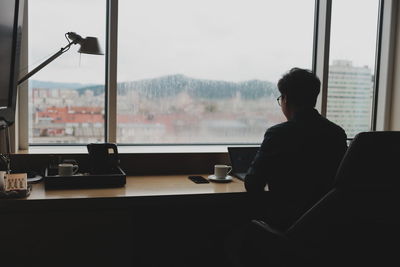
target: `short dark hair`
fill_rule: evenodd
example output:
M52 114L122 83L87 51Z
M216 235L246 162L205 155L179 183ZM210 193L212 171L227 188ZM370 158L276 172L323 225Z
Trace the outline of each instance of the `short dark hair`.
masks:
M312 72L310 70L298 68L293 68L288 72L279 80L277 85L280 92L283 96L287 97L292 104L298 107L315 107L318 95L320 91L320 87L321 83L318 77Z

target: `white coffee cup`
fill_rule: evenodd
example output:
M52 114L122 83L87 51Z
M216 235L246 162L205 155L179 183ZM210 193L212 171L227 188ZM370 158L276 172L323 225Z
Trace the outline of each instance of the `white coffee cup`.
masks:
M218 179L225 179L228 174L229 174L232 169L232 167L228 165L215 165L214 168L214 176Z
M76 165L69 163L62 163L58 165L58 174L61 176L71 176L75 174L78 170L79 169L78 165Z

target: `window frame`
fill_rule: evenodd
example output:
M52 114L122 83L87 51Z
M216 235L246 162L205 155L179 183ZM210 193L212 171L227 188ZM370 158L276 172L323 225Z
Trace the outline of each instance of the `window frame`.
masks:
M322 116L326 116L327 108L328 86L329 63L330 47L330 34L331 22L332 0L316 0L315 7L316 12L315 17L315 24L314 28L315 32L314 39L314 62L313 69L314 73L318 76L321 82L321 91L318 97L316 107L320 112Z
M117 70L118 48L118 0L107 0L107 17L106 21L107 25L106 34L106 58L107 56L106 65L106 78L105 111L105 141L108 142L117 143Z
M374 93L372 112L372 130L389 130L391 87L391 82L393 75L394 61L393 56L395 48L395 38L396 14L398 3L393 0L380 0L379 5L378 28L376 55ZM117 71L118 37L118 0L106 0L106 53L105 111L105 142L117 143ZM314 11L314 29L312 59L312 70L321 80L321 93L318 99L316 108L320 111L322 115L326 116L328 89L330 34L332 0L315 0ZM28 111L28 89L26 85L19 88L19 95L18 116L15 129L11 132L16 143L15 150L28 150L30 146L43 146L39 144L29 144L27 115ZM22 42L23 53L22 60L23 66L27 65L28 53L28 8L27 4L24 19L24 34ZM59 145L48 144L44 146L74 146L73 144ZM171 146L172 148L179 145L165 145L166 147ZM201 146L206 146L215 146L211 144ZM82 144L76 144L75 146L82 146ZM217 144L221 146L226 144ZM128 146L136 146L132 144Z
M380 7L378 23L378 29L376 59L376 66L377 73L375 79L376 88L374 88L373 106L372 113L372 120L373 130L378 131L383 131L390 130L391 109L392 101L391 102L393 87L393 80L394 72L393 74L395 58L394 60L395 51L396 37L397 12L399 4L397 0L380 0Z

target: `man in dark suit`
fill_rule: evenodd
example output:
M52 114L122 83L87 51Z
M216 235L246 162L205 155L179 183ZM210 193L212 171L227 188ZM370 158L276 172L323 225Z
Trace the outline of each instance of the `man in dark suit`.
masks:
M347 148L345 131L340 127L319 114L315 107L321 84L317 76L310 71L303 69L293 68L278 81L278 88L281 94L277 100L287 121L269 128L264 135L264 139L248 171L245 181L246 190L254 196L263 196L255 198L256 202L252 204L257 210L259 218L280 229L284 229L291 225L299 216L319 200L332 186L334 177L339 164ZM269 192L263 195L267 184Z

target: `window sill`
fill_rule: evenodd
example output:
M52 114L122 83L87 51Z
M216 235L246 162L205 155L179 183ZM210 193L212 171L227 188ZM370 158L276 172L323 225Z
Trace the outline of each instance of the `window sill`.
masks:
M137 153L141 154L176 153L228 153L227 147L231 145L193 145L162 146L128 146L122 145L117 147L120 154L133 154ZM28 150L21 150L16 154L86 154L87 150L86 146L30 146ZM257 146L255 145L232 145L233 146Z

